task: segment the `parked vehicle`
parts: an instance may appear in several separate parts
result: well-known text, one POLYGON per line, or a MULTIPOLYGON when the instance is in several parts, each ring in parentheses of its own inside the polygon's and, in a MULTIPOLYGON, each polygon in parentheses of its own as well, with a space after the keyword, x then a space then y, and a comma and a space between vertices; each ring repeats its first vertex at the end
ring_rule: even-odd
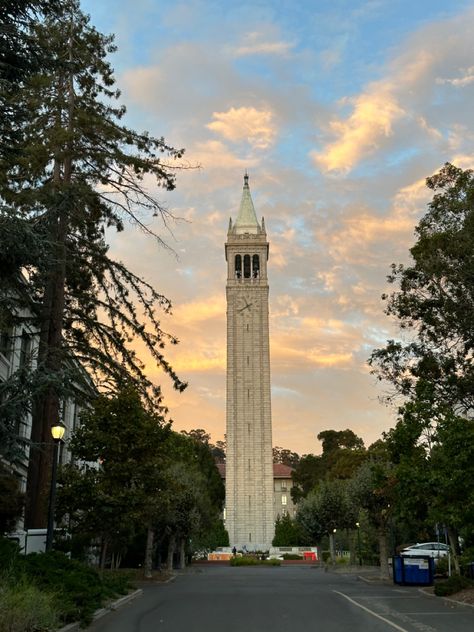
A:
POLYGON ((400 552, 400 556, 406 557, 427 556, 435 558, 445 557, 449 554, 450 547, 444 543, 434 542, 426 542, 424 543, 420 543, 407 547, 400 552))

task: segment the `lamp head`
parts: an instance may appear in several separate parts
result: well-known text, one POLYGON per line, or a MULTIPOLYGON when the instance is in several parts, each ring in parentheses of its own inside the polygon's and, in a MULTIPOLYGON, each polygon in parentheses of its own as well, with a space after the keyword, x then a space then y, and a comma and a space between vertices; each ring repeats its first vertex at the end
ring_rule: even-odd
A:
POLYGON ((55 441, 60 441, 63 437, 66 429, 64 425, 60 422, 56 422, 58 423, 53 424, 51 428, 51 432, 52 436, 55 441))

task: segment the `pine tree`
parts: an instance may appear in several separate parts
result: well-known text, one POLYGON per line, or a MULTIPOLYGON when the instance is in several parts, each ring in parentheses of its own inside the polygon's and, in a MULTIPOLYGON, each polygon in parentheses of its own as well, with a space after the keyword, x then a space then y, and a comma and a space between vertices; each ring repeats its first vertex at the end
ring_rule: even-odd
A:
MULTIPOLYGON (((30 35, 48 63, 48 72, 27 73, 20 88, 7 96, 12 125, 18 128, 8 153, 2 155, 0 194, 5 203, 0 215, 0 224, 28 238, 34 235, 35 248, 13 250, 0 236, 0 252, 8 253, 7 275, 2 279, 1 306, 18 318, 20 300, 25 301, 25 284, 19 273, 26 272, 33 323, 40 331, 37 373, 33 382, 33 446, 50 443, 50 424, 59 419, 59 402, 77 377, 66 362, 73 354, 91 374, 99 387, 114 390, 125 380, 131 382, 150 408, 162 406, 160 389, 146 377, 143 363, 132 348, 132 341, 139 339, 163 371, 169 375, 178 390, 186 388, 162 354, 165 343, 175 344, 177 340, 162 330, 156 312, 157 308, 169 313, 171 303, 150 285, 108 254, 106 229, 124 230, 124 219, 130 220, 163 247, 165 243, 151 225, 151 218, 157 217, 166 223, 173 217, 144 186, 144 178, 155 178, 156 185, 170 191, 175 187, 175 176, 183 150, 177 150, 146 132, 138 133, 121 123, 126 108, 115 103, 121 93, 114 87, 113 71, 106 57, 115 50, 112 37, 99 33, 80 10, 78 0, 64 0, 57 14, 46 17, 32 26, 30 35), (26 110, 29 116, 15 119, 15 113, 26 110)), ((47 490, 51 456, 48 452, 32 449, 30 459, 27 522, 30 526, 42 526, 45 518, 45 495, 47 490)))

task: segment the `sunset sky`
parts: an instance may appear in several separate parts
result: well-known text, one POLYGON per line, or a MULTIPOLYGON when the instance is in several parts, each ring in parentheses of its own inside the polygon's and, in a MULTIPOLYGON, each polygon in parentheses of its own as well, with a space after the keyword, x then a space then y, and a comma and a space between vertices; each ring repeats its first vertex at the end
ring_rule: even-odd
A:
POLYGON ((186 147, 186 161, 201 168, 179 173, 176 192, 158 192, 159 199, 181 220, 167 230, 155 225, 175 253, 165 251, 130 227, 112 242, 112 251, 174 302, 173 316, 162 322, 181 342, 166 355, 189 388, 182 394, 174 392, 167 378, 149 364, 149 373, 163 388, 175 429, 206 428, 214 441, 223 438, 225 427, 226 304, 224 244, 230 216, 237 217, 245 169, 249 170, 251 194, 258 217, 264 216, 270 245, 269 267, 273 428, 273 444, 304 453, 321 451, 316 436, 321 430, 351 428, 369 444, 395 423, 394 411, 378 403, 381 390, 365 363, 372 349, 398 333, 393 323, 383 312, 382 292, 387 291, 386 277, 392 262, 407 262, 416 224, 430 199, 423 180, 449 160, 462 168, 474 167, 474 3, 470 0, 366 0, 253 0, 196 0, 168 3, 158 0, 86 0, 81 5, 101 32, 115 33, 119 50, 112 58, 130 126, 164 138, 175 147, 186 147))

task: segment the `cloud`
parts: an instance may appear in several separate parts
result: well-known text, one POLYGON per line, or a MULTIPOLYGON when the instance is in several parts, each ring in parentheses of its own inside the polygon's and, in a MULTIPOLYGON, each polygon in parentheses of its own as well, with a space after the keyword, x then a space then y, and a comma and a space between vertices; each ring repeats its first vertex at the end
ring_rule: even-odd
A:
POLYGON ((454 85, 452 86, 463 88, 474 82, 474 66, 470 66, 469 68, 465 69, 460 69, 461 75, 458 77, 450 79, 451 78, 437 78, 436 82, 441 85, 446 84, 454 85))
POLYGON ((432 23, 412 34, 399 49, 398 53, 381 69, 382 79, 368 83, 358 94, 340 99, 337 105, 341 113, 328 121, 326 125, 322 148, 309 152, 314 164, 325 172, 347 174, 365 160, 375 155, 380 159, 394 160, 389 151, 399 147, 401 161, 411 156, 408 147, 415 151, 422 147, 425 138, 445 150, 449 147, 450 126, 457 126, 468 116, 465 102, 452 91, 448 96, 449 88, 468 88, 474 84, 474 66, 461 63, 471 58, 474 53, 474 45, 470 28, 474 14, 471 10, 452 19, 432 23), (445 120, 450 111, 452 120, 445 120), (450 99, 449 109, 445 106, 450 99))
POLYGON ((294 43, 281 40, 279 41, 271 41, 264 39, 268 36, 264 33, 258 32, 253 32, 246 35, 243 44, 233 49, 233 52, 236 57, 240 57, 254 55, 288 56, 290 52, 294 47, 294 43))
POLYGON ((348 171, 354 167, 362 156, 373 151, 379 147, 381 139, 392 135, 394 122, 404 116, 405 112, 387 86, 375 86, 372 90, 355 98, 346 100, 353 106, 353 113, 345 120, 340 119, 330 122, 330 131, 338 138, 335 142, 329 143, 322 152, 311 152, 315 164, 327 171, 348 171))
POLYGON ((260 110, 253 107, 243 107, 235 108, 233 107, 224 112, 213 112, 213 116, 214 120, 206 125, 207 128, 229 140, 234 141, 246 140, 253 148, 264 149, 273 144, 277 132, 272 111, 268 110, 260 110))

